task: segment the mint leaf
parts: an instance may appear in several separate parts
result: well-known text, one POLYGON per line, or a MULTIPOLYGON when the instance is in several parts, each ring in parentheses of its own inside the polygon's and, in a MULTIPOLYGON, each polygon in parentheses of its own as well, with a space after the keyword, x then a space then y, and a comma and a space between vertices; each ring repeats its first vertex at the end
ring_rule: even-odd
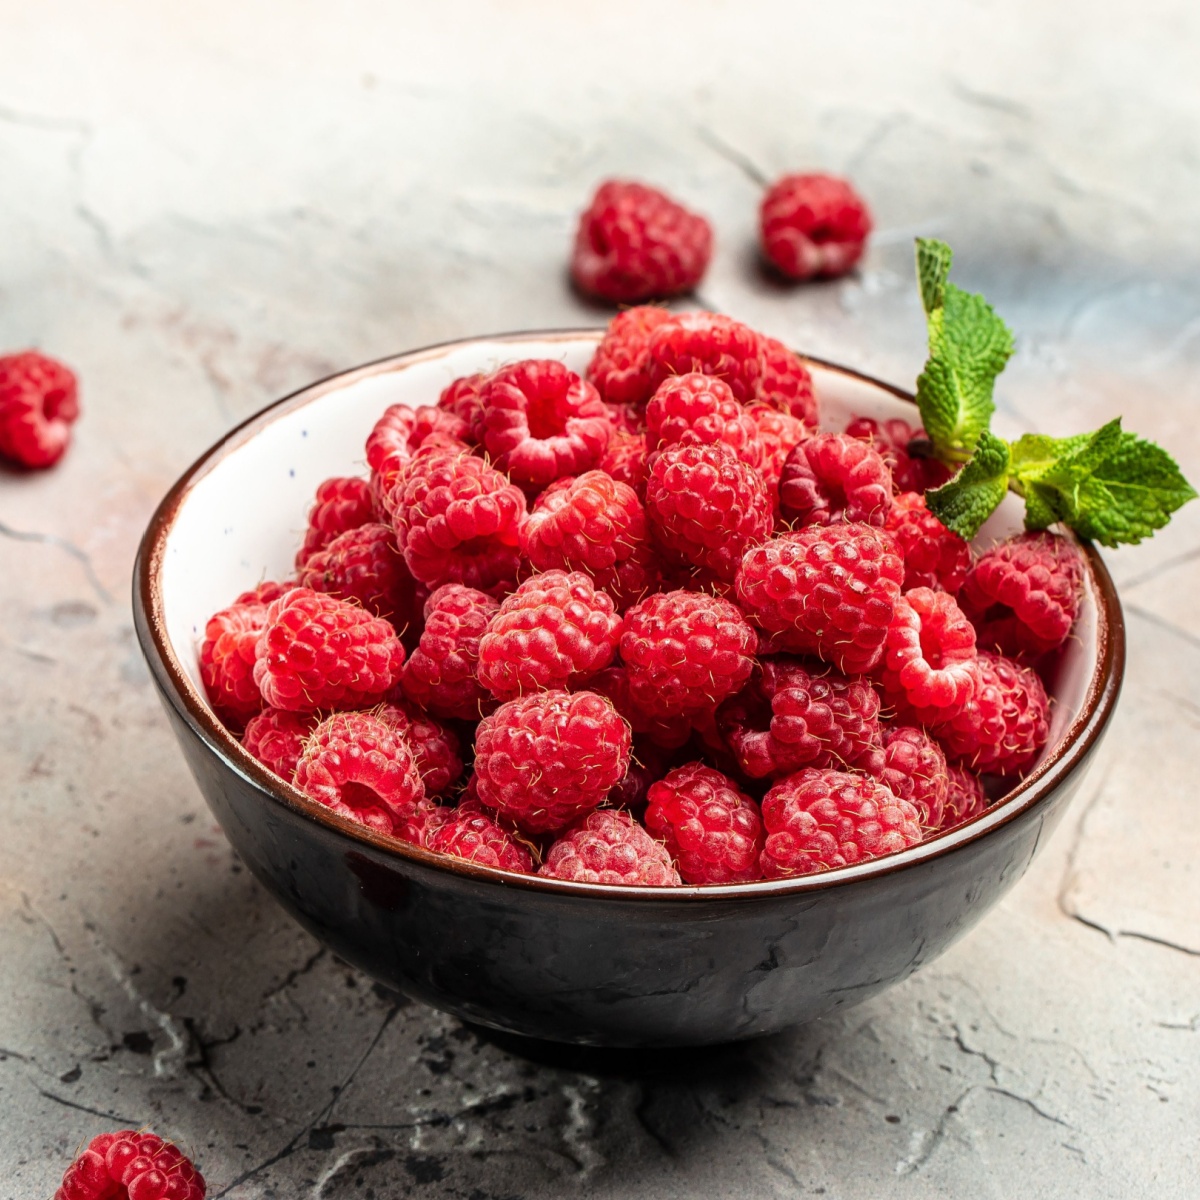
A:
POLYGON ((928 316, 935 309, 943 307, 943 292, 952 260, 952 250, 946 243, 933 239, 917 238, 916 243, 916 258, 918 282, 924 310, 928 316))
POLYGON ((926 505, 945 526, 970 541, 1001 501, 1009 488, 1010 449, 1008 444, 985 429, 980 432, 974 455, 955 477, 942 486, 926 493, 926 505))

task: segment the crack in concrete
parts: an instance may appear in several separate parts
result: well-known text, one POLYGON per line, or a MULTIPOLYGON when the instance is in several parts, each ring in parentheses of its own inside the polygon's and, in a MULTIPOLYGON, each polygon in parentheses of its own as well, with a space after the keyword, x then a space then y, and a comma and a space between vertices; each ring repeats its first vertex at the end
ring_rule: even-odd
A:
POLYGON ((1181 628, 1170 621, 1140 606, 1126 602, 1123 606, 1126 613, 1132 614, 1177 638, 1192 648, 1200 649, 1200 636, 1195 635, 1181 628))
POLYGON ((101 1117, 125 1128, 139 1128, 142 1123, 133 1118, 103 1110, 98 1109, 69 1100, 37 1087, 38 1094, 49 1100, 64 1107, 101 1117))
POLYGON ((723 159, 738 169, 756 186, 764 189, 770 186, 772 180, 751 158, 725 141, 705 126, 696 126, 697 137, 723 159))
POLYGON ((1182 553, 1170 557, 1142 573, 1122 582, 1120 586, 1122 593, 1126 594, 1135 588, 1159 578, 1180 566, 1185 565, 1200 558, 1200 545, 1182 553))
POLYGON ((299 979, 311 972, 327 953, 327 947, 320 946, 299 966, 289 971, 279 983, 271 987, 261 995, 262 1000, 266 1001, 289 987, 299 979))
POLYGON ((977 1088, 973 1085, 964 1091, 944 1109, 936 1125, 930 1130, 914 1130, 910 1144, 910 1155, 897 1163, 895 1171, 896 1175, 902 1177, 914 1174, 924 1166, 945 1137, 949 1123, 960 1111, 961 1107, 966 1100, 977 1088))
POLYGON ((1031 1109, 1034 1113, 1046 1120, 1062 1127, 1074 1130, 1074 1126, 1046 1111, 1030 1098, 1007 1089, 994 1085, 988 1086, 986 1090, 994 1094, 1002 1096, 1024 1105, 1031 1109))
POLYGON ((89 555, 74 543, 57 535, 18 530, 0 521, 0 535, 16 541, 44 544, 59 548, 79 562, 89 583, 105 605, 110 604, 113 598, 100 581, 96 574, 89 555))

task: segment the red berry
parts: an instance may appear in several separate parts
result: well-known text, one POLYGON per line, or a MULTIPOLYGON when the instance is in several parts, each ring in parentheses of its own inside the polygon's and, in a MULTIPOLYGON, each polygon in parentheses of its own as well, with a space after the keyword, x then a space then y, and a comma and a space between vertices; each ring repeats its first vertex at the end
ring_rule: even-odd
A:
POLYGON ((817 433, 797 445, 789 455, 782 472, 779 488, 781 514, 800 525, 829 524, 839 521, 854 521, 878 527, 883 526, 892 504, 892 484, 889 470, 880 455, 866 443, 842 434, 817 433))
POLYGON ((299 572, 299 585, 346 600, 356 602, 375 615, 395 622, 398 609, 411 613, 416 585, 397 548, 393 531, 388 525, 370 523, 340 534, 322 549, 311 554, 299 572))
POLYGON ((717 884, 750 881, 761 877, 760 856, 763 846, 763 827, 758 805, 723 773, 694 761, 672 771, 649 788, 645 824, 650 833, 663 840, 685 884, 717 884))
POLYGON ((851 679, 830 668, 811 668, 793 657, 763 658, 745 690, 723 704, 717 714, 718 727, 742 772, 754 779, 787 774, 805 766, 840 767, 859 764, 880 742, 880 699, 867 679, 851 679))
POLYGON ((1003 657, 982 652, 970 665, 974 676, 972 697, 956 718, 933 728, 951 762, 979 771, 1008 775, 1021 773, 1033 763, 1048 737, 1048 700, 1042 683, 1033 671, 1003 657))
POLYGON ((760 216, 762 247, 767 260, 787 278, 795 280, 836 277, 849 271, 861 258, 872 226, 871 216, 863 200, 846 180, 823 174, 795 174, 784 176, 768 189, 761 203, 760 216))
POLYGON ((275 708, 267 708, 249 720, 241 740, 243 745, 252 756, 287 782, 291 783, 306 740, 320 720, 315 713, 301 713, 275 708))
POLYGON ((893 536, 904 560, 904 592, 919 587, 939 589, 954 594, 958 593, 971 566, 971 556, 969 544, 956 533, 946 527, 928 509, 923 495, 913 492, 900 492, 895 498, 883 527, 893 536))
POLYGON ((587 369, 586 376, 606 402, 615 405, 644 405, 653 392, 650 338, 654 330, 673 318, 667 310, 653 306, 639 306, 622 311, 612 319, 587 369))
POLYGON ((72 371, 52 358, 33 350, 0 357, 0 456, 30 468, 45 468, 53 465, 63 456, 70 442, 72 426, 79 416, 77 380, 72 371))
POLYGON ((455 379, 441 392, 437 403, 437 407, 453 415, 464 423, 466 435, 473 429, 478 416, 480 404, 479 393, 489 376, 483 372, 455 379))
POLYGON ((705 568, 718 577, 732 582, 744 551, 770 534, 773 510, 761 474, 737 458, 729 447, 720 443, 711 445, 677 445, 660 452, 652 463, 646 487, 646 512, 656 540, 682 562, 705 568))
POLYGON ((976 656, 975 631, 950 594, 917 587, 895 601, 893 618, 888 630, 881 678, 885 696, 904 716, 922 724, 937 724, 954 719, 971 699, 975 680, 973 665, 976 656))
POLYGON ((601 185, 580 219, 571 264, 571 275, 580 291, 614 303, 632 304, 686 293, 698 284, 707 267, 712 247, 712 231, 707 221, 656 189, 638 183, 610 180, 601 185))
POLYGON ((335 477, 323 481, 316 490, 315 502, 310 511, 303 545, 296 555, 295 564, 298 571, 302 570, 311 555, 326 546, 342 533, 377 520, 373 498, 369 482, 358 477, 335 477))
POLYGON ((647 737, 639 734, 635 731, 629 764, 624 777, 609 792, 604 803, 605 807, 626 809, 637 816, 644 811, 649 787, 667 774, 674 752, 656 744, 647 737))
POLYGON ((648 716, 670 718, 711 710, 744 685, 752 670, 757 638, 735 604, 723 599, 685 590, 650 596, 627 613, 619 651, 626 667, 629 695, 633 704, 648 716))
POLYGON ((813 431, 804 421, 761 402, 756 402, 745 410, 756 426, 758 438, 764 450, 760 470, 775 512, 779 509, 779 485, 785 463, 793 449, 811 436, 813 431))
POLYGON ((682 882, 671 864, 670 854, 662 843, 654 840, 628 813, 607 809, 593 812, 552 844, 538 875, 570 881, 611 885, 660 887, 677 886, 682 882))
POLYGON ((609 596, 597 589, 588 574, 554 570, 532 576, 503 601, 480 641, 477 678, 501 701, 540 689, 576 687, 607 666, 615 653, 622 623, 609 596))
POLYGON ((288 582, 264 581, 255 588, 240 594, 234 602, 238 605, 261 605, 265 607, 296 586, 295 582, 288 582))
POLYGON ((559 830, 579 816, 597 807, 626 773, 632 740, 628 726, 606 698, 584 690, 572 694, 552 689, 507 702, 479 723, 476 736, 475 778, 479 801, 532 834, 559 830))
POLYGON ((479 865, 525 874, 533 873, 533 861, 528 849, 517 841, 491 816, 482 811, 476 803, 464 803, 449 813, 428 835, 425 842, 428 849, 472 862, 479 865))
POLYGON ((763 372, 763 348, 761 336, 745 325, 723 315, 700 311, 681 314, 659 325, 651 335, 650 342, 652 392, 670 376, 699 373, 718 378, 729 386, 735 399, 745 405, 758 398, 763 372))
POLYGON ((597 466, 614 479, 631 487, 640 498, 644 496, 648 470, 648 451, 644 434, 631 434, 615 431, 597 466))
POLYGON ((387 722, 400 732, 405 739, 412 754, 423 783, 425 794, 430 798, 444 796, 461 778, 464 768, 459 738, 454 731, 425 713, 401 702, 392 701, 373 711, 374 715, 387 722))
POLYGON ((574 479, 562 480, 541 494, 521 532, 521 551, 535 568, 542 571, 556 569, 584 571, 623 610, 656 587, 659 575, 649 541, 644 509, 633 488, 596 469, 574 479))
POLYGON ((979 776, 959 766, 949 765, 947 793, 941 821, 934 832, 945 832, 975 818, 987 809, 987 800, 979 776))
MULTIPOLYGON (((629 724, 635 735, 644 735, 644 739, 656 747, 673 750, 683 746, 692 735, 692 712, 667 716, 644 710, 633 697, 629 684, 629 670, 624 666, 614 666, 600 672, 589 681, 589 689, 608 698, 616 710, 629 724)), ((642 689, 642 694, 646 694, 648 689, 642 689)))
POLYGON ((932 447, 924 430, 910 425, 898 418, 879 421, 871 418, 855 417, 844 431, 847 435, 869 442, 881 455, 891 471, 894 488, 898 492, 923 493, 946 482, 954 472, 950 468, 932 456, 932 447))
POLYGON ((267 704, 295 711, 358 708, 378 702, 397 681, 405 652, 391 625, 350 603, 303 588, 295 588, 269 606, 257 649, 254 678, 267 704))
POLYGON ((425 793, 414 755, 400 728, 383 716, 364 712, 335 713, 318 724, 306 742, 295 772, 295 786, 334 812, 383 833, 392 834, 397 824, 409 818, 425 793))
POLYGON ((811 373, 798 355, 776 339, 763 336, 761 340, 761 371, 756 395, 756 399, 815 428, 818 424, 818 409, 811 373))
POLYGON ((1078 612, 1083 581, 1083 564, 1078 550, 1068 538, 1042 532, 1026 533, 998 545, 981 556, 964 581, 959 596, 963 610, 975 625, 981 647, 1021 659, 1033 660, 1061 645, 1068 638, 1078 612))
POLYGON ((883 751, 871 772, 898 797, 912 803, 918 813, 921 826, 927 831, 936 830, 941 826, 951 778, 945 756, 939 744, 924 730, 909 726, 891 726, 883 731, 883 751))
POLYGON ((204 1200, 207 1192, 204 1178, 176 1146, 151 1133, 131 1129, 96 1136, 68 1167, 53 1200, 204 1200))
POLYGON ((236 728, 263 708, 263 698, 254 677, 258 641, 266 624, 267 604, 238 602, 212 616, 207 623, 199 657, 201 680, 213 710, 223 722, 236 728))
POLYGON ((647 404, 645 416, 645 435, 653 463, 656 452, 673 445, 704 445, 722 443, 730 448, 740 460, 757 469, 762 463, 762 445, 758 438, 758 426, 722 379, 697 373, 691 373, 664 380, 647 404))
POLYGON ((862 524, 848 523, 809 527, 771 540, 745 552, 736 582, 738 600, 749 617, 770 636, 776 648, 815 654, 848 675, 868 671, 880 661, 903 574, 902 562, 889 535, 862 524))
POLYGON ((869 776, 829 770, 805 769, 780 781, 763 797, 762 812, 766 836, 762 859, 763 874, 768 878, 780 878, 847 866, 911 847, 922 840, 918 811, 909 801, 896 797, 886 786, 869 776))
POLYGON ((520 563, 518 547, 520 525, 525 518, 525 499, 521 490, 481 459, 465 453, 436 449, 423 452, 413 459, 387 499, 401 549, 412 575, 432 588, 451 581, 489 592, 505 592, 515 583, 520 563))
MULTIPOLYGON (((644 406, 629 404, 614 404, 606 402, 605 405, 614 433, 639 434, 644 431, 644 406)), ((610 434, 610 443, 612 438, 610 434)))
POLYGON ((493 707, 494 700, 476 679, 479 644, 488 623, 500 607, 497 601, 483 593, 459 584, 445 584, 432 593, 425 605, 425 623, 417 648, 403 666, 400 683, 406 696, 436 716, 476 720, 493 707))
POLYGON ((515 484, 537 491, 565 475, 575 475, 593 468, 606 446, 613 429, 609 412, 593 386, 555 360, 529 359, 501 368, 481 385, 474 433, 498 470, 506 472, 515 484))

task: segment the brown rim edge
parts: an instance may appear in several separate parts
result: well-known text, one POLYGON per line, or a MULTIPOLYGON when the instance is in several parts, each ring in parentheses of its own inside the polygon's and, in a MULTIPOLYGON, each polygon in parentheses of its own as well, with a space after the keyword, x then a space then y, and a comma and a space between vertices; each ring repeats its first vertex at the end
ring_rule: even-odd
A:
MULTIPOLYGON (((852 866, 800 877, 737 884, 651 888, 578 883, 510 872, 439 854, 382 835, 335 814, 282 780, 253 758, 216 718, 190 683, 166 636, 160 582, 165 543, 177 512, 196 481, 225 456, 277 416, 360 380, 400 370, 443 355, 451 349, 481 342, 518 343, 531 340, 558 342, 600 339, 604 329, 580 328, 508 333, 448 341, 374 361, 321 379, 269 404, 225 434, 189 466, 159 503, 141 540, 134 568, 133 607, 138 640, 158 685, 180 717, 230 769, 257 787, 264 797, 309 818, 356 844, 367 844, 380 853, 443 872, 504 886, 614 900, 688 901, 694 899, 748 901, 809 893, 881 876, 944 856, 992 832, 1046 799, 1091 753, 1115 709, 1126 667, 1124 619, 1115 586, 1096 547, 1081 541, 1098 605, 1097 638, 1099 670, 1095 671, 1080 711, 1058 745, 1036 769, 978 817, 945 834, 904 851, 852 866)), ((815 356, 802 355, 807 361, 915 404, 914 395, 893 384, 815 356)))

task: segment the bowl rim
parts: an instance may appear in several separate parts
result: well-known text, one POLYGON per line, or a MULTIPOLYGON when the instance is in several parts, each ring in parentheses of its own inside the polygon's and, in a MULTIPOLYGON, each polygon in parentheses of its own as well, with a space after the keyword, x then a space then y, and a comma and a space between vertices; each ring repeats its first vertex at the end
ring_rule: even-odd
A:
MULTIPOLYGON (((1084 762, 1103 734, 1117 703, 1125 668, 1125 628, 1120 602, 1112 579, 1097 548, 1088 541, 1079 541, 1097 602, 1097 652, 1098 664, 1079 712, 1055 748, 1038 767, 980 815, 950 831, 905 850, 849 866, 803 876, 739 883, 661 888, 583 883, 512 872, 433 852, 381 834, 329 810, 284 781, 250 755, 212 713, 187 676, 166 633, 161 578, 167 540, 175 519, 195 484, 229 454, 278 417, 367 378, 392 373, 478 343, 500 343, 600 341, 605 328, 573 327, 560 329, 522 331, 449 340, 382 358, 326 376, 266 405, 220 437, 185 470, 158 504, 141 539, 133 571, 133 607, 138 641, 161 693, 194 735, 232 771, 256 788, 265 799, 305 817, 358 846, 365 844, 383 857, 484 883, 548 893, 645 903, 649 899, 678 904, 697 900, 751 902, 797 896, 882 877, 944 857, 984 837, 1040 805, 1084 762)), ((806 362, 879 389, 916 407, 912 392, 849 367, 796 351, 806 362)))

